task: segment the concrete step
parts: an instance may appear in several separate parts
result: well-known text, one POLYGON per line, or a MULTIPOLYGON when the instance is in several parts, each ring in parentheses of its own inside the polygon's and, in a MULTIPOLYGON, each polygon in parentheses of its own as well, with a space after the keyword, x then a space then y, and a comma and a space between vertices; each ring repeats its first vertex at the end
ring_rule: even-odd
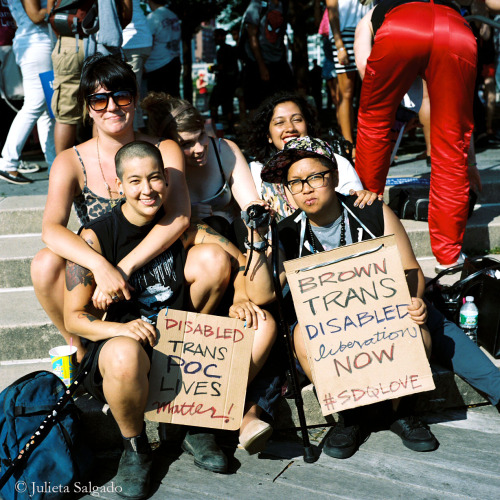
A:
POLYGON ((24 234, 0 235, 0 281, 2 288, 9 288, 26 287, 32 285, 30 271, 31 261, 38 251, 45 247, 42 241, 40 232, 32 234, 24 234))
MULTIPOLYGON (((20 288, 15 287, 9 288, 0 288, 0 316, 2 320, 0 326, 0 361, 11 360, 27 360, 47 356, 49 349, 62 343, 62 338, 39 303, 31 286, 20 288)), ((435 276, 436 259, 432 257, 418 258, 424 274, 428 278, 435 276)), ((450 275, 441 279, 442 283, 448 285, 452 284, 459 279, 459 275, 450 275)), ((15 283, 17 279, 8 272, 7 277, 10 283, 15 283)), ((29 266, 26 266, 24 271, 25 279, 29 279, 29 266)), ((0 258, 0 271, 3 265, 0 258)), ((490 255, 494 258, 498 258, 498 255, 490 255)), ((18 271, 20 277, 22 272, 18 271)))
MULTIPOLYGON (((494 204, 480 205, 476 206, 474 212, 468 221, 465 233, 463 249, 465 253, 472 251, 486 251, 500 246, 500 204, 496 203, 494 204)), ((401 220, 404 226, 412 244, 413 249, 417 257, 422 257, 432 255, 428 225, 428 223, 424 222, 408 220, 401 220)))
MULTIPOLYGON (((500 188, 500 176, 498 171, 490 170, 481 170, 480 174, 482 185, 482 190, 478 195, 477 204, 487 204, 498 203, 499 199, 498 195, 500 188)), ((394 186, 386 186, 384 193, 384 201, 388 203, 398 194, 401 189, 409 190, 413 193, 417 194, 423 198, 429 198, 429 186, 408 185, 402 184, 394 186)), ((406 179, 430 179, 430 167, 427 172, 423 173, 417 169, 417 173, 414 168, 412 172, 404 172, 396 176, 396 172, 391 169, 388 178, 388 182, 403 178, 406 179)))
MULTIPOLYGON (((0 199, 0 235, 35 233, 41 233, 43 215, 46 199, 46 195, 39 195, 21 196, 11 196, 0 199)), ((79 224, 73 209, 72 210, 68 226, 71 230, 75 231, 79 228, 79 224)))
MULTIPOLYGON (((417 412, 435 412, 449 408, 455 408, 487 403, 486 399, 460 378, 436 364, 432 367, 437 390, 418 395, 417 412)), ((121 442, 119 429, 107 406, 101 403, 91 396, 77 391, 75 400, 83 415, 82 421, 89 444, 96 450, 107 450, 120 447, 121 442)), ((17 379, 26 374, 39 370, 51 370, 50 359, 39 359, 32 362, 0 362, 0 392, 17 379)), ((333 414, 323 418, 313 385, 309 384, 302 389, 306 422, 308 427, 332 425, 338 418, 338 414, 333 414)), ((294 399, 280 398, 276 412, 274 426, 276 430, 288 431, 300 428, 296 405, 294 399)), ((150 442, 155 442, 159 441, 158 423, 146 421, 146 428, 150 442)), ((176 435, 182 432, 183 426, 168 426, 168 440, 175 440, 176 435)))
MULTIPOLYGON (((16 233, 7 235, 0 235, 0 286, 6 288, 26 287, 31 286, 30 267, 32 258, 39 250, 45 246, 41 240, 41 233, 23 234, 16 233)), ((464 249, 466 253, 472 251, 483 251, 491 248, 500 247, 500 204, 478 205, 468 222, 464 240, 464 249)), ((408 220, 402 220, 403 224, 408 234, 416 256, 421 258, 432 254, 428 229, 428 223, 408 220)))
POLYGON ((0 316, 2 320, 0 326, 0 361, 37 359, 47 357, 49 349, 63 343, 63 339, 48 317, 36 298, 32 288, 22 289, 6 289, 0 289, 0 316))

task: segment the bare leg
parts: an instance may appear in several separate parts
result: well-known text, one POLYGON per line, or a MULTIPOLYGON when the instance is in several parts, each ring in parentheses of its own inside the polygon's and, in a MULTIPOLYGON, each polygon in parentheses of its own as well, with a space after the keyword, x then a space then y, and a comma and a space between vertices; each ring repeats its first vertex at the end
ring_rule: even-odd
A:
POLYGON ((55 143, 56 155, 65 150, 71 148, 75 144, 76 136, 76 130, 77 126, 74 124, 69 124, 61 123, 56 121, 54 129, 54 139, 55 143))
POLYGON ((484 94, 486 102, 486 131, 489 136, 494 134, 493 124, 493 120, 495 112, 496 100, 496 85, 495 78, 487 77, 484 82, 484 94))
POLYGON ((275 320, 269 312, 266 312, 266 320, 258 319, 258 327, 255 331, 254 340, 252 348, 251 360, 249 373, 248 384, 250 384, 262 367, 267 359, 277 336, 277 329, 275 320))
POLYGON ((431 116, 430 101, 428 93, 427 86, 425 81, 423 81, 423 95, 421 107, 418 114, 419 120, 423 126, 423 130, 426 147, 426 155, 430 156, 431 151, 430 124, 431 116))
MULTIPOLYGON (((277 329, 275 320, 269 312, 266 312, 266 320, 264 321, 259 317, 258 327, 255 334, 252 350, 248 382, 249 385, 263 366, 268 357, 277 335, 277 329)), ((255 402, 247 402, 245 406, 245 412, 242 423, 240 427, 240 434, 249 422, 259 418, 262 410, 255 402)))
POLYGON ((146 353, 140 344, 133 339, 125 337, 115 337, 107 342, 102 349, 99 356, 99 368, 103 378, 103 392, 121 432, 122 436, 126 438, 140 435, 143 428, 144 415, 148 394, 149 385, 147 376, 150 368, 150 362, 146 353))
POLYGON ((64 323, 64 296, 66 260, 57 255, 49 249, 45 248, 38 252, 34 258, 31 265, 31 276, 36 296, 45 311, 65 340, 69 344, 72 338, 73 344, 78 349, 77 354, 77 362, 81 361, 85 353, 79 336, 69 333, 66 329, 64 323))
POLYGON ((307 357, 307 355, 304 340, 298 324, 294 327, 293 337, 295 352, 297 358, 301 366, 309 380, 313 382, 312 374, 307 357))
POLYGON ((225 292, 231 275, 231 267, 229 255, 220 247, 214 244, 202 244, 191 248, 188 252, 184 273, 186 281, 189 287, 190 305, 192 310, 202 313, 210 313, 215 309, 225 292))
POLYGON ((339 97, 339 101, 337 109, 337 118, 343 136, 347 140, 354 144, 353 133, 354 116, 353 105, 354 88, 355 84, 356 72, 350 72, 346 73, 342 73, 338 74, 339 97))

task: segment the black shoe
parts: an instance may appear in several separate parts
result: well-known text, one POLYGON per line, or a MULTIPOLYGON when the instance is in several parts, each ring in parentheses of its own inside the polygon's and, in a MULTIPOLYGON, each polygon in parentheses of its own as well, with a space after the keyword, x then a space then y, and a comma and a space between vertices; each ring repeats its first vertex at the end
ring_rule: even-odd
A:
POLYGON ((200 432, 190 429, 187 433, 182 444, 182 449, 193 456, 195 465, 203 469, 209 470, 213 472, 222 473, 226 473, 228 469, 228 461, 226 455, 221 451, 216 442, 214 434, 209 432, 200 432))
POLYGON ((19 185, 32 183, 33 181, 24 176, 20 173, 19 174, 19 171, 17 176, 12 175, 10 172, 0 170, 0 179, 1 179, 14 184, 19 184, 19 185))
POLYGON ((412 415, 400 418, 394 421, 390 426, 390 430, 399 436, 406 447, 414 451, 423 452, 435 450, 438 446, 438 441, 427 426, 417 417, 412 415))
POLYGON ((327 438, 323 447, 323 451, 330 457, 341 459, 345 459, 351 457, 358 449, 362 442, 362 435, 360 426, 356 424, 355 425, 345 426, 341 423, 338 423, 333 429, 327 438))
POLYGON ((114 481, 117 487, 116 491, 120 496, 131 499, 140 499, 144 498, 149 494, 150 488, 150 476, 152 465, 152 452, 144 430, 141 436, 128 439, 124 439, 124 450, 121 457, 117 474, 114 479, 114 481))

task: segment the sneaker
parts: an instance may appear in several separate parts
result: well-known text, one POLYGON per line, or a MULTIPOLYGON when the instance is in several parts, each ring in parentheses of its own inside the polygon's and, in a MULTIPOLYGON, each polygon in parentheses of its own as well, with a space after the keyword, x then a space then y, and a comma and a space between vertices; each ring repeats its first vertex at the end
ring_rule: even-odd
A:
POLYGON ((412 415, 395 420, 391 425, 389 429, 401 438, 404 445, 411 450, 421 452, 432 451, 436 449, 439 443, 428 427, 417 417, 412 415))
POLYGON ((17 171, 24 174, 29 173, 33 173, 37 172, 41 170, 41 168, 38 164, 32 163, 28 163, 22 160, 17 168, 17 171))
MULTIPOLYGON (((435 272, 438 273, 445 270, 455 266, 462 265, 464 264, 464 262, 467 257, 467 255, 462 252, 460 252, 459 257, 455 263, 449 264, 436 264, 435 268, 435 272)), ((458 273, 458 268, 457 271, 458 273)))
POLYGON ((32 183, 33 181, 29 179, 20 173, 19 174, 19 171, 17 176, 12 175, 10 172, 0 170, 0 179, 4 180, 11 183, 20 185, 32 183))
POLYGON ((331 457, 339 459, 346 459, 352 456, 358 449, 362 442, 362 436, 361 429, 359 425, 344 426, 342 423, 338 423, 333 429, 325 441, 323 448, 324 453, 331 457))

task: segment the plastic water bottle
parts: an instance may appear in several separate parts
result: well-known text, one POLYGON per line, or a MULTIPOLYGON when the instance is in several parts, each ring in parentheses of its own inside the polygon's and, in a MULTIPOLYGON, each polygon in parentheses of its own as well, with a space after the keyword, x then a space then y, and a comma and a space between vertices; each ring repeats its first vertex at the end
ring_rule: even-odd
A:
POLYGON ((478 309, 474 302, 474 296, 467 296, 466 301, 463 305, 460 310, 460 326, 472 341, 477 342, 478 309))

